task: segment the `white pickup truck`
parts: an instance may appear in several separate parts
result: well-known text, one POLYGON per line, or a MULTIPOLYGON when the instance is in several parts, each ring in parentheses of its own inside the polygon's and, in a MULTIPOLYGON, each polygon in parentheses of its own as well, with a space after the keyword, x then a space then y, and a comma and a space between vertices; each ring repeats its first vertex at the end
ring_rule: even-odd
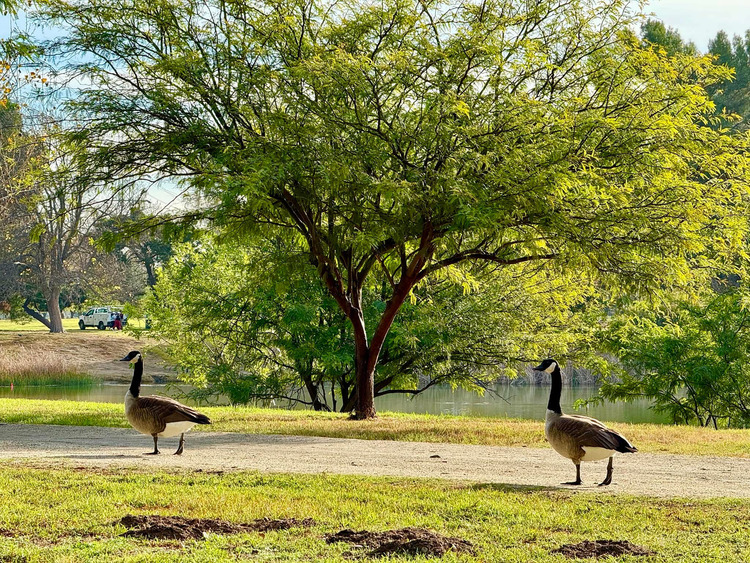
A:
POLYGON ((127 322, 127 317, 123 315, 121 309, 108 306, 94 307, 80 316, 78 324, 81 330, 85 330, 88 327, 95 327, 101 330, 113 327, 115 314, 121 314, 121 320, 123 327, 127 322))

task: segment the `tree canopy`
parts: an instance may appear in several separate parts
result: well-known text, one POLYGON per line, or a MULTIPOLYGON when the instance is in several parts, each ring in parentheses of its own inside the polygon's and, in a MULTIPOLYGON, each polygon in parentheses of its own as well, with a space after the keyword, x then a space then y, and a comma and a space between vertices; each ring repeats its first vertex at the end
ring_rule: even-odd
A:
POLYGON ((715 109, 704 89, 730 76, 727 69, 713 65, 709 57, 671 57, 643 46, 629 30, 637 14, 628 0, 499 0, 454 2, 389 0, 380 3, 283 0, 249 3, 218 0, 106 0, 80 1, 44 0, 38 16, 67 30, 66 37, 45 47, 51 57, 79 53, 81 63, 65 70, 80 79, 69 107, 80 119, 71 136, 88 148, 92 178, 103 180, 167 176, 180 178, 201 196, 201 206, 188 216, 231 232, 281 229, 301 236, 309 263, 351 326, 357 417, 374 416, 374 374, 388 333, 399 311, 426 279, 443 277, 469 284, 477 269, 515 268, 531 262, 640 289, 667 285, 687 274, 687 257, 699 255, 712 236, 735 241, 744 223, 727 217, 744 198, 745 158, 736 150, 742 139, 724 136, 720 123, 705 128, 715 109), (384 307, 374 319, 365 319, 367 280, 385 283, 384 307))
MULTIPOLYGON (((350 324, 306 260, 301 248, 289 248, 295 243, 278 236, 270 240, 255 237, 243 245, 206 236, 178 247, 175 257, 160 270, 159 281, 142 304, 151 321, 149 336, 167 343, 170 357, 176 358, 185 380, 196 385, 193 395, 201 400, 219 394, 238 404, 259 400, 288 400, 308 404, 317 410, 352 411, 356 386, 350 324)), ((515 365, 556 351, 570 358, 583 359, 590 348, 580 346, 586 338, 583 311, 573 312, 590 289, 563 276, 529 264, 515 271, 504 269, 483 277, 470 291, 449 280, 427 280, 415 290, 415 300, 404 304, 384 344, 374 384, 375 397, 393 393, 417 394, 437 384, 448 384, 482 392, 500 376, 512 374, 515 365)), ((385 306, 388 290, 381 284, 368 284, 363 292, 365 322, 376 321, 385 306)))

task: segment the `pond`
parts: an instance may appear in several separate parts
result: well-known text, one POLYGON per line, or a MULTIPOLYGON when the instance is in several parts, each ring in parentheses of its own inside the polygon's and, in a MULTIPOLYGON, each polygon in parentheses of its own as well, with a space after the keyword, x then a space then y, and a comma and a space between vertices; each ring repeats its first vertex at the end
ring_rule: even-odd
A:
MULTIPOLYGON (((497 385, 492 392, 482 396, 460 389, 453 390, 448 387, 434 387, 415 397, 394 394, 376 398, 376 408, 381 411, 497 417, 544 419, 549 390, 546 386, 497 385)), ((647 400, 638 400, 631 403, 609 403, 576 411, 571 407, 576 400, 593 397, 598 389, 592 386, 563 387, 561 404, 564 412, 581 414, 612 422, 653 423, 670 423, 669 418, 653 411, 647 400)), ((0 397, 8 397, 121 403, 129 385, 121 383, 104 383, 85 387, 17 387, 13 390, 7 387, 0 387, 0 397)), ((180 386, 143 385, 142 394, 158 394, 174 396, 180 400, 180 386)))

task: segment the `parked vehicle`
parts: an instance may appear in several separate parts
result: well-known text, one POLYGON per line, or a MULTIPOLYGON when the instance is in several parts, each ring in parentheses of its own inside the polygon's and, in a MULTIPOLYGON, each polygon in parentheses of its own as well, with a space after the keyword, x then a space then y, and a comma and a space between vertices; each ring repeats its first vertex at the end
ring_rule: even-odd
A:
POLYGON ((121 323, 124 327, 127 323, 127 316, 123 314, 120 308, 108 306, 94 307, 80 316, 78 324, 80 329, 84 330, 88 327, 95 327, 101 330, 114 327, 116 315, 119 313, 121 316, 121 323))

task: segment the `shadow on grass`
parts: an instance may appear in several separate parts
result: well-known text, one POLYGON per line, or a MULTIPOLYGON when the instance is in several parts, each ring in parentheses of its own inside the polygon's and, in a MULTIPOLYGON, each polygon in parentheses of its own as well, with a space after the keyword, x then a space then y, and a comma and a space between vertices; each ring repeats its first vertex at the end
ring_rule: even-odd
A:
POLYGON ((549 492, 570 491, 568 487, 558 486, 526 485, 517 484, 495 483, 475 483, 468 486, 465 488, 476 491, 484 491, 486 490, 502 492, 532 493, 537 492, 549 492))

